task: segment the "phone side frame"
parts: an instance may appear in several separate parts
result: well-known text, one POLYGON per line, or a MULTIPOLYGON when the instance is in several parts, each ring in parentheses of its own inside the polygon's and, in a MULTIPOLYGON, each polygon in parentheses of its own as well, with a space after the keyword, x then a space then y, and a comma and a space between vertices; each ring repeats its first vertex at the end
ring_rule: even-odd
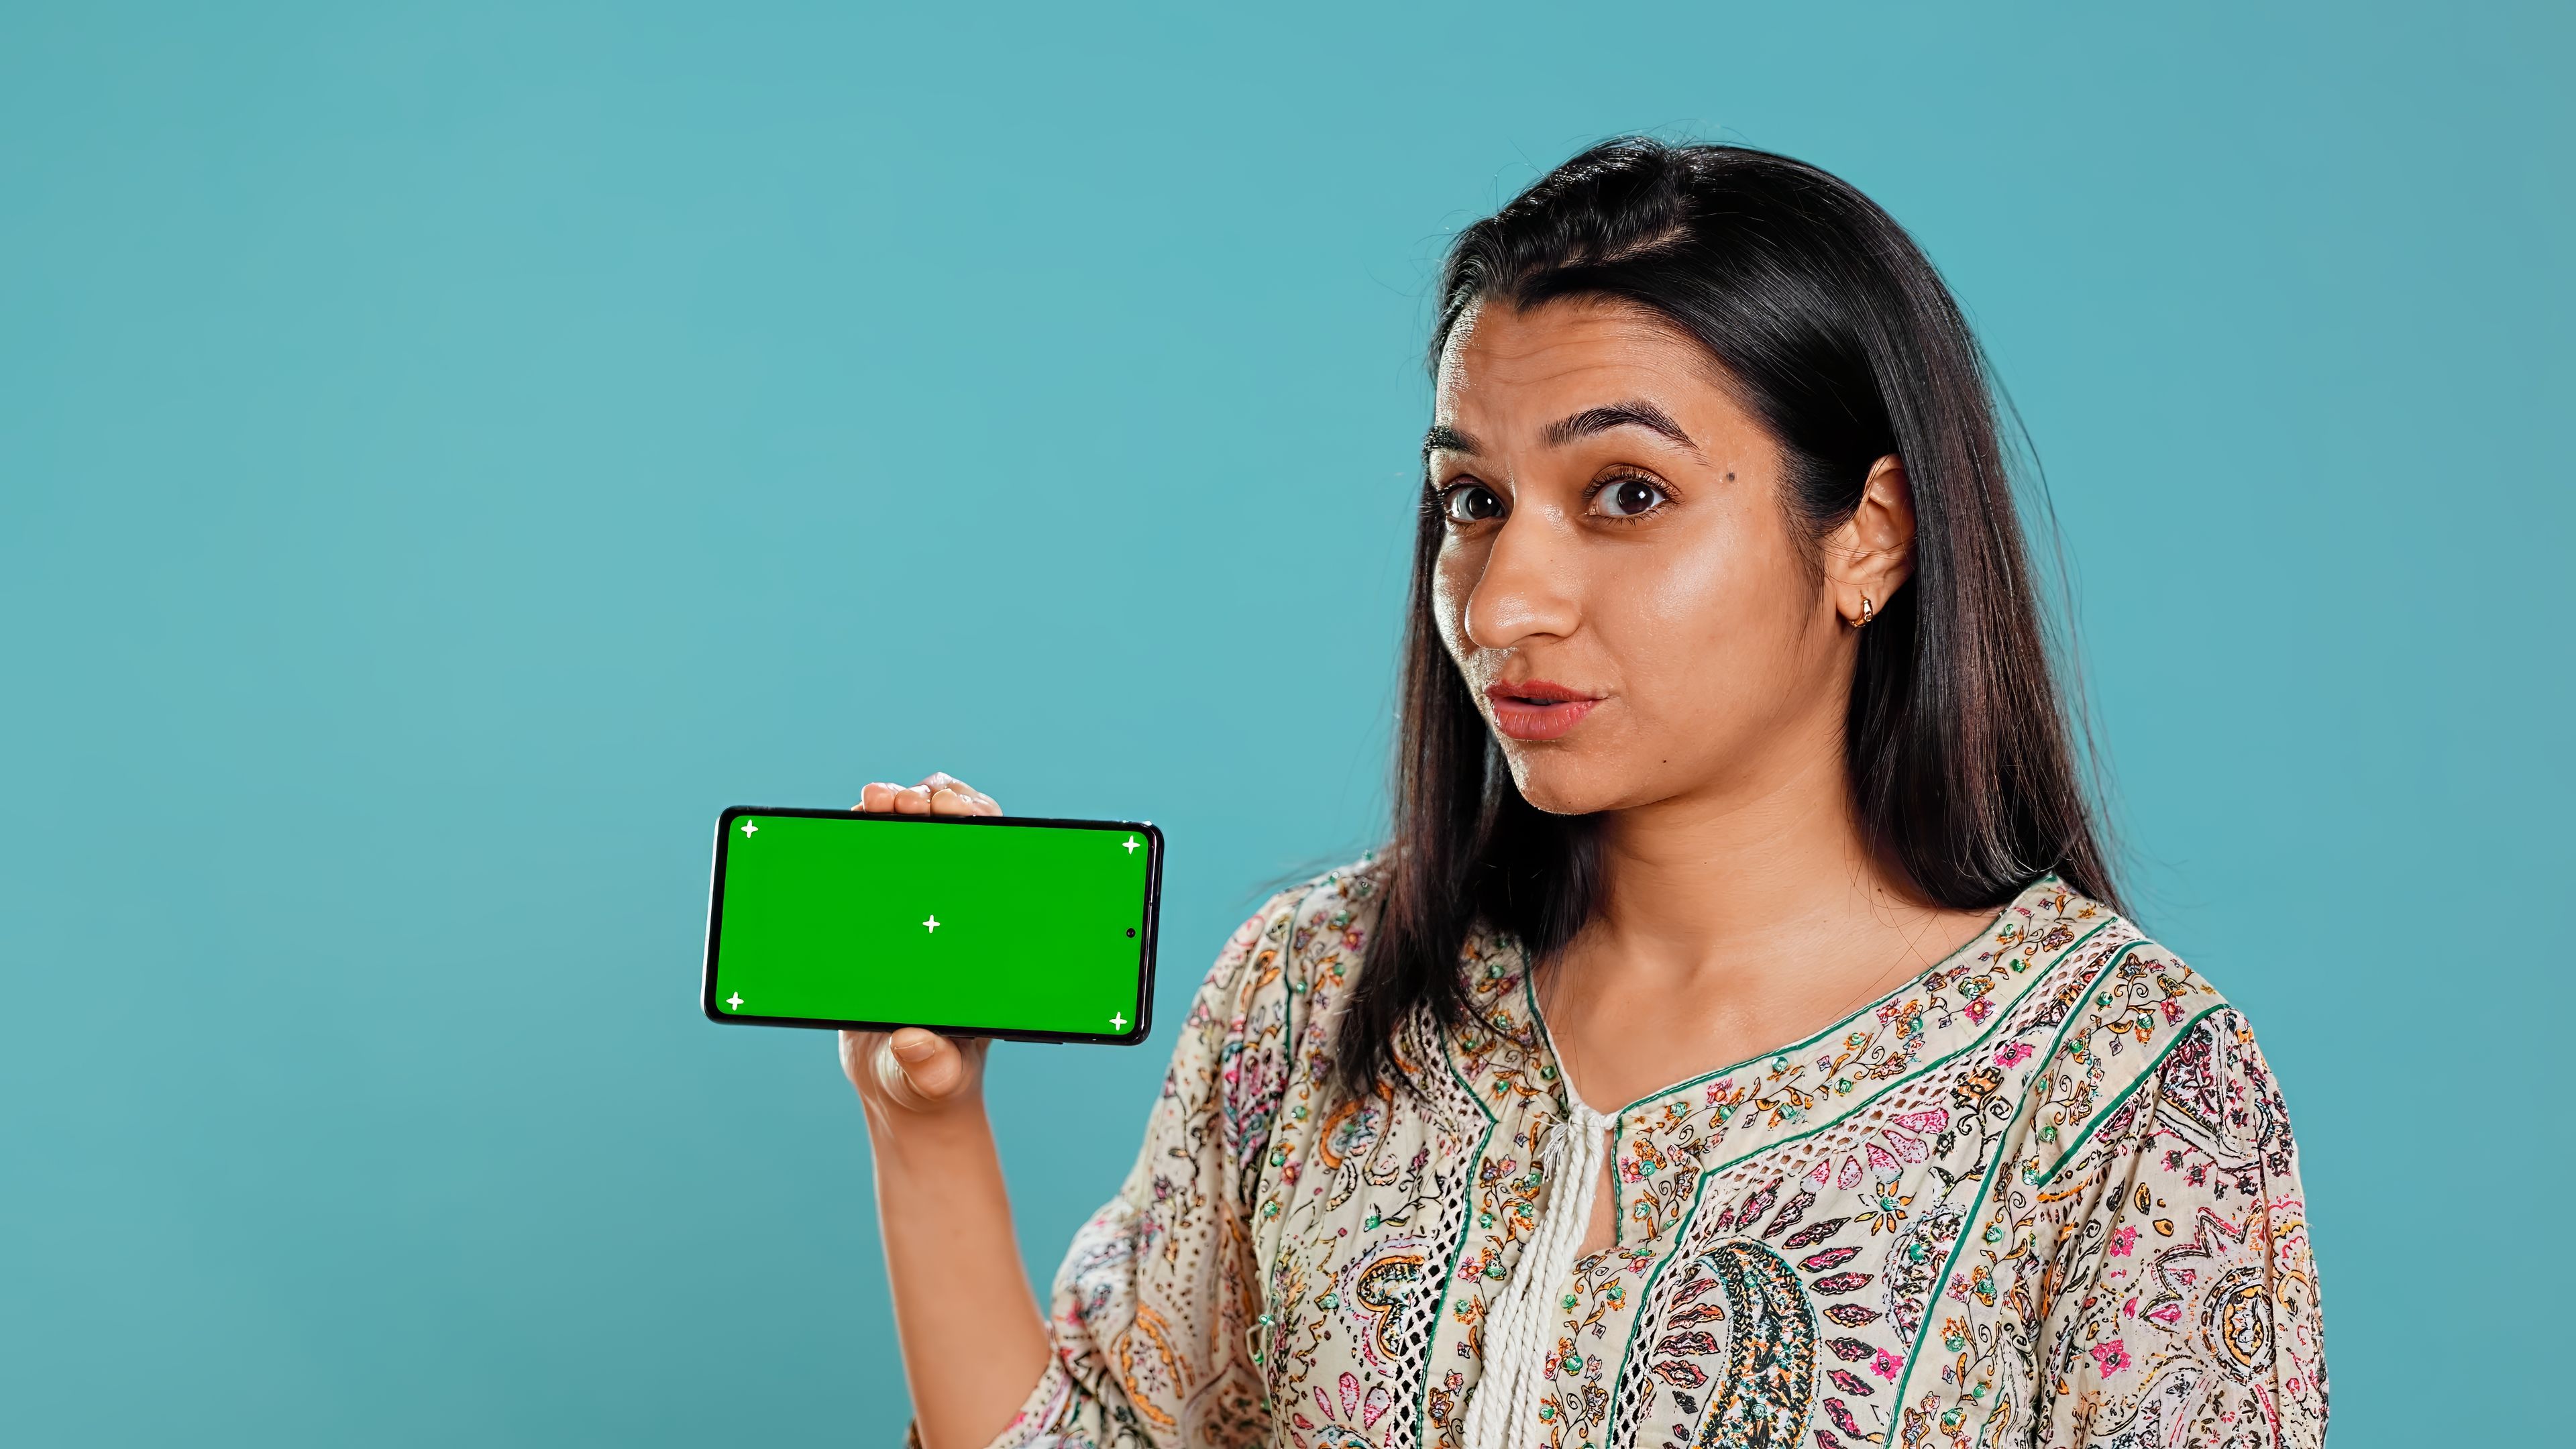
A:
POLYGON ((727 806, 719 815, 713 842, 701 990, 701 1009, 708 1019, 719 1024, 884 1031, 914 1025, 948 1036, 1034 1042, 1130 1046, 1142 1044, 1151 1032, 1159 950, 1159 914, 1165 835, 1153 822, 1050 817, 907 814, 800 807, 727 806), (726 854, 733 822, 745 816, 855 819, 870 823, 1119 830, 1146 835, 1149 851, 1136 1021, 1127 1033, 1089 1033, 816 1018, 756 1016, 722 1011, 715 996, 726 854))

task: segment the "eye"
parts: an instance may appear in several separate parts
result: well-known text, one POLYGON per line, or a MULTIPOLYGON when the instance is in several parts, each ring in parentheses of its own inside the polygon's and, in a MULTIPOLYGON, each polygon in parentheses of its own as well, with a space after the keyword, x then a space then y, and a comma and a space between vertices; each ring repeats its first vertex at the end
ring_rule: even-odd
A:
POLYGON ((1600 513, 1611 517, 1628 518, 1640 516, 1669 501, 1669 496, 1661 486, 1643 477, 1629 476, 1610 481, 1595 493, 1595 509, 1600 513))
POLYGON ((1444 517, 1452 523, 1468 523, 1500 517, 1504 511, 1503 501, 1483 484, 1465 481, 1450 486, 1438 493, 1438 505, 1444 517))

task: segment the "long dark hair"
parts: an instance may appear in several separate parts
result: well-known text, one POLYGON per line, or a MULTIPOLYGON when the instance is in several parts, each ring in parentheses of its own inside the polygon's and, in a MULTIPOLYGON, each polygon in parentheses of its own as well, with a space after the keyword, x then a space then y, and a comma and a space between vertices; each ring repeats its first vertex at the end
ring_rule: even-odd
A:
MULTIPOLYGON (((1893 454, 1905 465, 1917 520, 1913 575, 1861 634, 1846 727, 1846 758, 1861 832, 1932 901, 1955 910, 1995 909, 2043 873, 2115 908, 2120 904, 2051 663, 1982 353, 1935 268, 1896 221, 1844 181, 1807 164, 1748 148, 1623 138, 1584 151, 1455 239, 1441 274, 1433 367, 1467 308, 1482 302, 1524 307, 1574 295, 1622 300, 1658 313, 1704 345, 1783 450, 1787 509, 1812 540, 1851 515, 1874 460, 1893 454)), ((1450 1027, 1468 1008, 1458 957, 1476 926, 1513 935, 1533 962, 1565 946, 1596 909, 1603 885, 1594 817, 1548 815, 1524 801, 1437 629, 1431 587, 1444 524, 1426 493, 1418 527, 1403 662, 1392 837, 1381 917, 1342 1024, 1336 1076, 1359 1092, 1395 1076, 1394 1033, 1417 1008, 1450 1027)))

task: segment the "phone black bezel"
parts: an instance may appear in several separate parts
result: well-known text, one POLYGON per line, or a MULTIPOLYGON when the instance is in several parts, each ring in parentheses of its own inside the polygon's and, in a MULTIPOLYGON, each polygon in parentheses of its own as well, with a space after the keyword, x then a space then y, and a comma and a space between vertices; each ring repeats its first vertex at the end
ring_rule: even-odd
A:
POLYGON ((1159 897, 1165 839, 1159 828, 1150 822, 1040 817, 910 814, 790 807, 730 806, 719 813, 714 842, 701 996, 702 1012, 719 1024, 871 1030, 888 1030, 922 1023, 763 1016, 720 1011, 715 992, 726 855, 732 822, 745 816, 842 819, 871 824, 1070 828, 1141 833, 1147 837, 1150 854, 1143 921, 1137 1008, 1133 1030, 1125 1033, 1069 1033, 1014 1028, 940 1025, 924 1027, 944 1035, 1020 1041, 1112 1045, 1140 1045, 1150 1034, 1159 929, 1159 897))

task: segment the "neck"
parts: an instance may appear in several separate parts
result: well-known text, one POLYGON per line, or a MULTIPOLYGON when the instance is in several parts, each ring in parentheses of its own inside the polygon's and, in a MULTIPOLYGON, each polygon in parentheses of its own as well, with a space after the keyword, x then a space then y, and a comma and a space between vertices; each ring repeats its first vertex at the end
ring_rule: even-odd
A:
POLYGON ((1838 736, 1826 735, 1813 746, 1753 779, 1727 782, 1700 792, 1619 812, 1604 821, 1601 844, 1606 898, 1588 934, 1612 957, 1657 975, 1693 978, 1720 971, 1737 988, 1756 985, 1747 975, 1787 970, 1812 975, 1832 944, 1878 934, 1932 914, 1901 877, 1873 854, 1858 828, 1838 736))
POLYGON ((1874 852, 1858 826, 1839 729, 1821 724, 1773 732, 1774 749, 1749 751, 1722 777, 1681 795, 1608 813, 1599 822, 1603 894, 1591 919, 1540 971, 1538 994, 1571 1087, 1594 1106, 1629 1101, 1727 1062, 1749 1060, 1820 1031, 1977 937, 1992 914, 1948 910, 1921 897, 1902 868, 1874 852))

